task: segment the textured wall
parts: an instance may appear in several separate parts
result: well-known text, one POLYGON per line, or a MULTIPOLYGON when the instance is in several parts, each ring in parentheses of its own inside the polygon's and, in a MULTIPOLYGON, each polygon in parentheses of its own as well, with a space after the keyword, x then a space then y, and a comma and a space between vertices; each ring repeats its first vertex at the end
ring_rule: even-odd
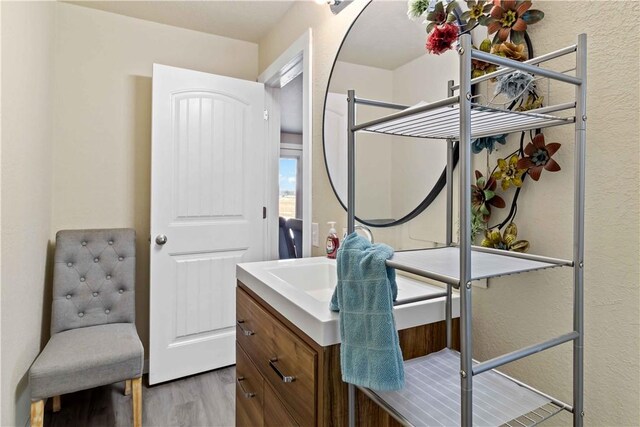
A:
POLYGON ((55 95, 55 132, 53 160, 53 201, 52 234, 59 229, 77 228, 133 227, 137 232, 136 323, 141 338, 147 349, 149 317, 149 238, 152 63, 157 63, 251 80, 257 77, 258 48, 256 44, 178 28, 74 5, 57 3, 55 95))
MULTIPOLYGON (((585 264, 585 420, 588 425, 633 426, 639 423, 638 401, 640 383, 639 310, 639 179, 639 92, 640 34, 635 27, 624 25, 603 28, 600 23, 621 21, 639 23, 640 4, 636 2, 565 2, 537 1, 533 6, 545 11, 546 18, 529 31, 538 55, 576 42, 578 33, 588 33, 588 95, 585 264)), ((492 280, 488 290, 479 290, 474 293, 474 336, 478 358, 483 359, 566 332, 572 328, 572 275, 567 271, 547 271, 492 280)), ((529 186, 521 193, 517 222, 520 236, 531 241, 531 252, 571 258, 573 155, 573 126, 548 129, 544 132, 547 142, 559 141, 563 146, 554 157, 562 167, 561 173, 543 173, 539 182, 529 186)), ((558 397, 571 401, 571 345, 567 344, 548 352, 510 365, 509 372, 558 397)), ((569 100, 570 93, 556 86, 551 93, 551 103, 569 100)))
MULTIPOLYGON (((638 71, 640 34, 634 25, 640 20, 639 2, 563 1, 536 1, 533 6, 545 11, 547 17, 530 31, 537 53, 541 54, 575 42, 578 33, 585 32, 589 35, 588 151, 587 156, 585 314, 586 318, 585 399, 586 425, 638 426, 638 400, 640 379, 638 255, 639 247, 639 145, 638 111, 639 79, 638 71)), ((570 269, 515 276, 492 280, 488 290, 474 290, 474 323, 475 357, 483 359, 566 332, 571 328, 572 283, 570 269)), ((323 7, 302 3, 294 6, 279 26, 260 42, 260 70, 264 68, 309 26, 314 30, 313 135, 313 221, 319 223, 321 237, 327 233, 326 220, 346 221, 346 216, 337 202, 328 181, 322 155, 322 109, 324 92, 335 55, 349 23, 363 6, 363 2, 357 1, 337 16, 331 16, 323 7)), ((556 155, 563 169, 560 173, 544 174, 538 185, 529 186, 520 197, 518 221, 521 236, 531 241, 533 253, 571 257, 572 170, 573 140, 572 127, 546 130, 548 141, 559 141, 564 145, 556 155)), ((562 399, 571 400, 571 345, 566 345, 510 365, 508 371, 562 399)), ((391 233, 397 234, 405 247, 418 245, 421 239, 437 239, 439 235, 423 232, 423 215, 407 225, 387 230, 374 230, 377 240, 389 242, 391 233)), ((551 102, 562 102, 565 91, 553 89, 551 102)), ((571 418, 564 416, 549 424, 569 425, 571 418)), ((445 208, 438 199, 433 207, 445 208)))
POLYGON ((40 350, 43 337, 43 305, 48 304, 45 289, 51 208, 51 162, 53 45, 52 41, 55 19, 55 4, 46 2, 2 2, 2 162, 1 166, 2 196, 2 237, 1 310, 2 314, 1 387, 1 414, 0 425, 24 425, 27 418, 29 403, 27 370, 40 350))

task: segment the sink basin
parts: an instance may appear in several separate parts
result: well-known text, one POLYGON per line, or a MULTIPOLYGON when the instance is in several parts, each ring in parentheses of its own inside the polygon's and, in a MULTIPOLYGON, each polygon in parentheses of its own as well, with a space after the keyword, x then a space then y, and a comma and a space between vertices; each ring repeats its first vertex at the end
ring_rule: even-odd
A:
MULTIPOLYGON (((326 262, 313 264, 299 265, 292 265, 267 269, 268 272, 295 288, 303 291, 310 296, 321 302, 329 302, 332 296, 337 283, 337 269, 336 262, 327 259, 326 262)), ((398 275, 396 281, 398 288, 398 293, 397 302, 401 302, 408 299, 428 295, 434 292, 433 286, 398 275)))
POLYGON ((337 273, 335 261, 324 263, 305 265, 293 265, 268 269, 268 272, 283 281, 298 289, 300 289, 318 301, 326 302, 330 301, 337 282, 337 273))
MULTIPOLYGON (((339 314, 329 310, 329 303, 337 282, 336 261, 322 257, 243 263, 237 265, 236 274, 239 281, 316 342, 322 346, 332 345, 340 342, 339 322, 339 314)), ((410 302, 394 307, 394 316, 397 329, 406 329, 443 320, 445 308, 444 297, 439 297, 424 301, 410 302)), ((442 292, 443 288, 397 274, 398 294, 397 302, 442 292)), ((453 317, 459 316, 458 296, 454 294, 453 317)))

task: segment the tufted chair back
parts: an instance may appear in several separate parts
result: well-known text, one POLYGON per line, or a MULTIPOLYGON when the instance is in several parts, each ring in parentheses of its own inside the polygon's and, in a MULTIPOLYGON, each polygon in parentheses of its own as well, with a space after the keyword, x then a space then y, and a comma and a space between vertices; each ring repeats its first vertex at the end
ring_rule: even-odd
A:
POLYGON ((96 229, 92 230, 65 230, 57 232, 54 271, 51 334, 71 329, 113 323, 133 323, 135 319, 135 296, 134 292, 135 274, 135 231, 131 229, 96 229))

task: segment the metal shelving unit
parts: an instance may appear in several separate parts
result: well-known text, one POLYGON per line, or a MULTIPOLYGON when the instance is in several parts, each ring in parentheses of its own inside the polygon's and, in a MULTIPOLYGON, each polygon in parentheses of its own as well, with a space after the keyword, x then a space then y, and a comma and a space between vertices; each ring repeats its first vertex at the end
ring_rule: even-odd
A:
MULTIPOLYGON (((396 252, 386 265, 438 281, 446 284, 447 349, 405 362, 405 389, 393 392, 379 392, 357 387, 404 425, 429 426, 451 425, 458 422, 463 426, 482 425, 533 426, 562 411, 572 412, 574 426, 583 426, 583 359, 584 181, 586 130, 586 34, 580 34, 576 44, 524 62, 518 62, 472 49, 470 35, 461 35, 458 50, 460 57, 460 85, 449 84, 449 97, 437 102, 410 107, 379 101, 356 98, 355 91, 348 91, 348 231, 353 233, 355 222, 355 141, 357 132, 372 132, 393 135, 447 140, 446 245, 438 248, 396 252), (573 256, 570 260, 477 247, 471 244, 471 140, 480 137, 568 124, 575 125, 574 179, 573 256), (483 362, 472 361, 472 280, 553 268, 572 267, 574 283, 573 331, 483 362), (575 101, 524 112, 511 111, 474 104, 471 89, 473 85, 513 71, 519 70, 575 86, 575 101), (573 406, 561 401, 496 370, 500 366, 568 342, 573 342, 573 406), (460 237, 457 245, 453 241, 453 161, 454 141, 459 141, 459 209, 460 237), (396 109, 401 111, 361 124, 355 122, 356 104, 396 109), (452 287, 460 290, 460 352, 452 351, 452 287), (575 53, 575 76, 540 67, 542 63, 575 53), (472 58, 501 66, 497 71, 474 79, 470 78, 472 58)), ((349 426, 355 427, 355 386, 349 384, 349 426)))

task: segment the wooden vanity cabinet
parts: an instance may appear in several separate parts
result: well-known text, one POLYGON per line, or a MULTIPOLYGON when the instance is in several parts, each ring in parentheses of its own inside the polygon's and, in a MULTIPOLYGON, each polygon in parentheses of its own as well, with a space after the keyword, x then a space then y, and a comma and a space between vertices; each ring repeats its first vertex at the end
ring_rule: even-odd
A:
POLYGON ((267 384, 265 387, 265 397, 263 410, 264 426, 269 427, 297 426, 299 425, 288 412, 281 400, 277 397, 276 393, 271 386, 267 384))
POLYGON ((242 426, 263 427, 264 380, 260 374, 241 347, 236 343, 236 426, 242 426))
MULTIPOLYGON (((236 426, 279 427, 294 425, 307 426, 347 426, 347 385, 341 381, 339 344, 325 347, 319 345, 240 282, 238 281, 236 307, 237 324, 236 407, 236 426)), ((405 360, 425 355, 443 349, 446 344, 446 329, 444 321, 399 331, 400 343, 405 360)), ((363 394, 357 392, 358 426, 395 426, 399 424, 363 394)), ((454 342, 459 342, 458 322, 454 319, 454 342)))

